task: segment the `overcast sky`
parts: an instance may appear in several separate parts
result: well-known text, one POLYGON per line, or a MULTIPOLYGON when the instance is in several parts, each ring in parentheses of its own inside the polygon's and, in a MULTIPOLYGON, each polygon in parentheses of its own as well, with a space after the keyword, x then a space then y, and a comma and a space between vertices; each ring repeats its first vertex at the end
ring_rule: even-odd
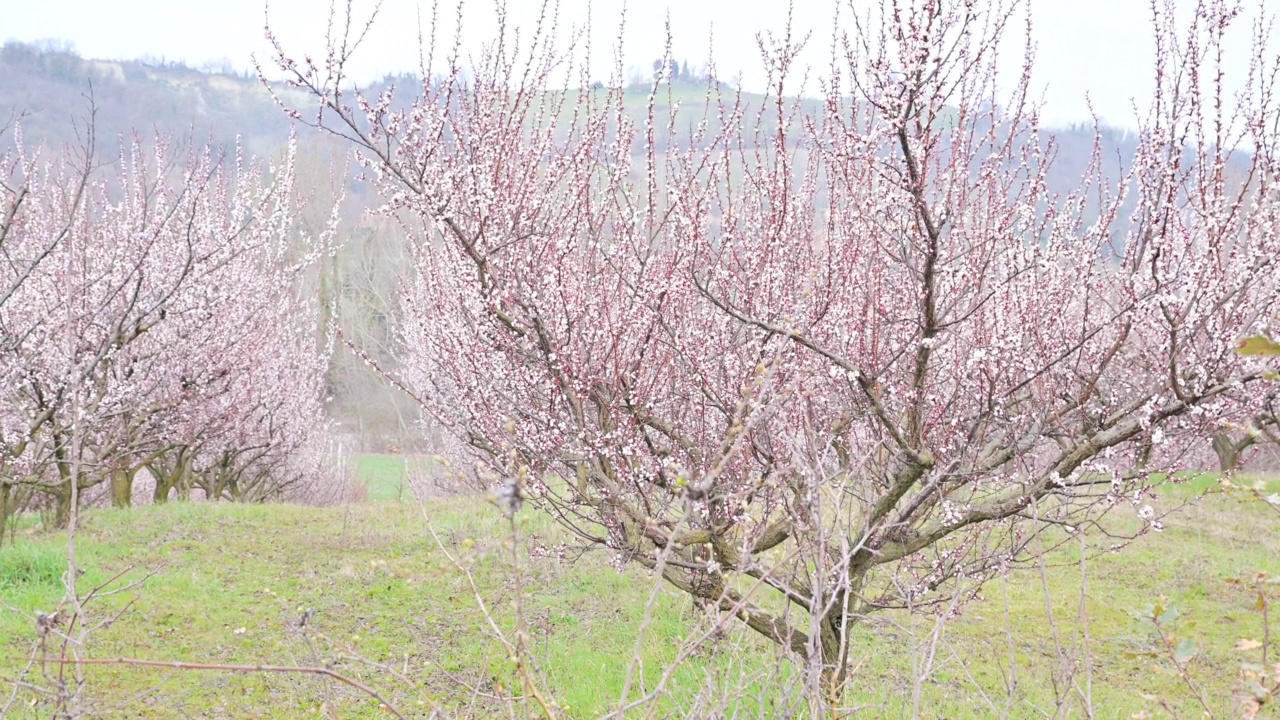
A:
MULTIPOLYGON (((150 56, 182 61, 194 66, 225 59, 240 70, 251 67, 251 53, 266 61, 263 0, 2 0, 0 38, 30 42, 51 37, 69 41, 84 58, 128 59, 150 56)), ((1152 74, 1152 38, 1148 0, 1031 0, 1037 54, 1034 84, 1046 99, 1045 118, 1051 125, 1088 120, 1086 96, 1107 123, 1132 127, 1134 100, 1144 103, 1152 74)), ((747 89, 758 90, 762 78, 755 36, 760 31, 781 29, 787 15, 786 3, 764 0, 701 0, 632 2, 628 6, 623 42, 626 66, 645 73, 662 50, 668 11, 672 20, 674 56, 700 66, 712 49, 720 78, 739 78, 747 89)), ((379 22, 358 60, 357 76, 371 77, 417 68, 417 17, 430 14, 430 2, 384 0, 379 22)), ((318 0, 271 0, 270 22, 291 51, 321 52, 328 4, 318 0)), ((595 55, 602 75, 608 71, 608 51, 616 43, 622 0, 561 0, 562 25, 586 25, 589 6, 595 55)), ((831 37, 834 0, 797 0, 794 12, 796 29, 812 33, 807 61, 821 72, 831 37)), ((465 0, 464 47, 476 47, 495 32, 493 0, 465 0)), ((1239 52, 1228 59, 1228 70, 1243 75, 1250 30, 1247 16, 1235 31, 1239 52)), ((510 0, 511 24, 529 24, 536 18, 536 1, 510 0)), ((450 0, 440 9, 450 27, 456 5, 450 0)), ((371 0, 357 0, 357 14, 367 15, 371 0)), ((1011 44, 1006 50, 1012 70, 1019 49, 1011 44)), ((864 7, 869 0, 853 0, 855 7, 864 7)), ((1184 10, 1191 0, 1177 0, 1184 10)))

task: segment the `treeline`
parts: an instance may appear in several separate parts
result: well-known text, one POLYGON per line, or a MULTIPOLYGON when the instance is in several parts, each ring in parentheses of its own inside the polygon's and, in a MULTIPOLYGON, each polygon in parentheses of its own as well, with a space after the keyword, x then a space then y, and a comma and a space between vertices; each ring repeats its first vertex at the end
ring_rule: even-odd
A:
POLYGON ((131 504, 134 480, 144 471, 154 482, 154 502, 200 490, 211 499, 252 500, 287 497, 316 501, 333 498, 332 445, 324 412, 324 373, 332 345, 321 331, 319 307, 308 276, 334 242, 334 222, 303 228, 293 149, 269 165, 234 149, 203 144, 137 140, 117 148, 118 162, 104 168, 95 162, 96 138, 90 122, 79 153, 50 153, 21 145, 0 156, 0 246, 6 261, 0 269, 0 522, 28 508, 46 509, 51 525, 64 526, 90 493, 105 485, 115 506, 131 504))

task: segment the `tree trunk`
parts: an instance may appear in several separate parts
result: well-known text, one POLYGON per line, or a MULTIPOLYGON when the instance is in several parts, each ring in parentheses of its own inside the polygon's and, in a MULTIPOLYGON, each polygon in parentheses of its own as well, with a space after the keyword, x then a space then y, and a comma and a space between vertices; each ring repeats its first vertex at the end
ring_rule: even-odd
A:
MULTIPOLYGON (((63 529, 69 527, 73 500, 78 500, 78 494, 72 484, 79 480, 72 471, 74 467, 66 455, 64 448, 59 438, 59 446, 55 452, 57 459, 55 463, 60 482, 48 491, 55 497, 55 512, 52 518, 52 529, 63 529)), ((50 520, 46 515, 46 524, 50 520)))
POLYGON ((153 497, 153 502, 157 504, 167 502, 173 490, 181 484, 189 469, 188 453, 185 448, 179 448, 173 466, 163 471, 158 471, 152 466, 151 471, 155 479, 155 485, 153 497))
POLYGON ((118 470, 112 472, 110 481, 112 505, 116 508, 126 508, 131 507, 133 484, 136 470, 118 470))
POLYGON ((153 495, 153 503, 157 504, 166 503, 169 498, 169 494, 172 487, 168 479, 164 474, 157 475, 153 495))
POLYGON ((1225 433, 1219 433, 1212 436, 1212 446, 1218 458, 1220 472, 1227 473, 1237 470, 1241 453, 1257 441, 1254 437, 1247 435, 1239 441, 1234 441, 1225 433))
POLYGON ((168 471, 158 471, 153 467, 151 471, 155 479, 155 484, 153 492, 153 503, 157 504, 166 503, 173 487, 174 479, 177 473, 176 464, 175 469, 168 471))
POLYGON ((821 620, 819 630, 823 666, 821 676, 823 694, 830 717, 837 718, 842 716, 840 710, 848 684, 849 642, 848 632, 862 613, 857 601, 866 582, 867 567, 859 569, 850 568, 849 586, 834 590, 833 604, 821 620))
POLYGON ((55 510, 52 520, 52 529, 63 529, 69 527, 72 508, 72 489, 69 481, 59 484, 52 492, 55 499, 55 510))
POLYGON ((4 480, 0 478, 0 547, 4 547, 5 541, 6 531, 9 525, 10 514, 12 510, 10 506, 11 499, 13 498, 12 485, 4 480))

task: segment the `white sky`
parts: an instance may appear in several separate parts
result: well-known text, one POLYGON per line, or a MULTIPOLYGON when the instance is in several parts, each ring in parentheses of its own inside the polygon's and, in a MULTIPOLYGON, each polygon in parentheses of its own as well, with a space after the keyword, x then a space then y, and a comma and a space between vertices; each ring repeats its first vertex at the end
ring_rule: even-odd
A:
MULTIPOLYGON (((181 60, 192 66, 227 58, 237 69, 249 68, 251 52, 266 62, 269 56, 263 34, 264 0, 0 0, 0 40, 33 41, 50 37, 70 41, 84 58, 132 59, 145 55, 181 60)), ((1030 0, 1037 44, 1035 87, 1045 93, 1045 120, 1052 125, 1088 120, 1086 95, 1108 124, 1133 126, 1132 101, 1144 104, 1152 73, 1152 35, 1148 0, 1030 0)), ((710 41, 720 79, 740 78, 746 89, 758 90, 762 77, 755 33, 783 28, 787 4, 765 0, 632 0, 628 7, 624 42, 626 66, 648 74, 653 59, 661 54, 668 10, 673 21, 673 55, 697 67, 706 60, 710 41)), ((379 22, 358 59, 357 77, 373 78, 387 72, 410 71, 417 67, 418 3, 413 0, 384 0, 379 22)), ((328 6, 323 0, 271 0, 271 24, 290 50, 321 53, 328 6)), ((561 0, 562 25, 585 23, 590 6, 598 75, 606 76, 623 6, 622 0, 561 0)), ((794 18, 798 30, 813 32, 806 61, 821 73, 830 45, 834 0, 795 0, 794 18)), ((464 47, 475 47, 491 37, 495 28, 493 0, 464 0, 464 47)), ((1228 59, 1228 72, 1243 77, 1250 34, 1249 16, 1238 21, 1234 37, 1240 52, 1228 59)), ((538 3, 533 0, 508 0, 512 24, 532 23, 538 3)), ((1013 70, 1020 55, 1020 38, 1014 37, 1005 51, 1013 70)), ((445 24, 452 28, 456 0, 449 0, 440 7, 445 24)), ((372 7, 372 0, 355 0, 361 17, 372 7)), ((1184 14, 1191 0, 1176 0, 1184 14)), ((424 17, 430 14, 429 0, 421 4, 424 17)), ((853 0, 856 7, 863 8, 870 0, 853 0)), ((847 0, 841 14, 848 17, 847 0)))

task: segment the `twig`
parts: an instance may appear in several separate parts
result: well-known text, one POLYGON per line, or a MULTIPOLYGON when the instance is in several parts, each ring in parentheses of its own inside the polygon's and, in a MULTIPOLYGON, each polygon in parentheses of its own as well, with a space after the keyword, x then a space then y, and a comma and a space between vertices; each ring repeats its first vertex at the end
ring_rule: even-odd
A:
POLYGON ((376 690, 361 682, 328 668, 304 666, 253 665, 199 663, 122 658, 40 658, 38 662, 82 665, 122 665, 181 670, 264 673, 301 674, 325 676, 343 683, 379 701, 382 708, 401 720, 408 719, 376 690))

